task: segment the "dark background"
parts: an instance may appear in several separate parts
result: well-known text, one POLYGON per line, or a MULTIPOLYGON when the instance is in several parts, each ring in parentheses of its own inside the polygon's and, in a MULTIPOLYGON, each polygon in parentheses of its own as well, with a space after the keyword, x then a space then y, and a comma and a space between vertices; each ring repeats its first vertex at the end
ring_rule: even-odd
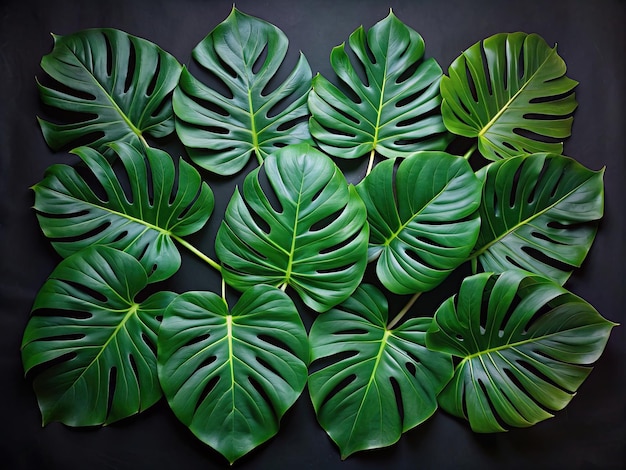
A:
MULTIPOLYGON (((45 168, 52 163, 76 161, 65 153, 53 153, 45 144, 34 116, 43 114, 34 78, 43 75, 38 61, 53 48, 50 33, 66 35, 88 27, 114 27, 155 42, 183 63, 189 63, 192 48, 231 12, 232 1, 158 0, 61 1, 0 0, 0 299, 0 468, 12 469, 112 469, 165 468, 210 469, 227 467, 226 460, 194 438, 162 401, 146 413, 102 429, 71 429, 55 422, 43 428, 31 382, 23 378, 19 348, 33 298, 59 259, 39 230, 32 207, 34 194, 28 188, 42 178, 45 168)), ((565 153, 594 170, 605 167, 606 211, 596 241, 582 269, 576 271, 566 287, 592 304, 609 320, 626 324, 624 289, 624 138, 625 1, 397 1, 241 1, 235 4, 242 11, 270 21, 286 33, 291 43, 286 66, 293 67, 298 50, 305 52, 313 71, 334 78, 328 59, 331 48, 347 40, 349 34, 361 24, 368 28, 388 14, 390 7, 401 20, 424 36, 427 56, 435 57, 444 70, 467 46, 498 32, 522 31, 539 33, 550 45, 558 43, 558 51, 568 64, 568 76, 580 82, 572 137, 565 142, 565 153)), ((492 435, 475 435, 466 423, 439 411, 429 421, 404 435, 398 444, 386 449, 358 453, 341 462, 338 450, 317 424, 306 391, 283 419, 279 435, 234 464, 238 469, 413 469, 489 469, 516 468, 623 469, 625 462, 626 339, 623 326, 614 329, 602 358, 569 406, 554 417, 533 427, 492 435)), ((197 289, 218 290, 217 278, 209 268, 183 252, 183 267, 166 287, 179 292, 197 289)), ((217 205, 208 229, 190 240, 205 252, 213 255, 213 237, 232 190, 233 181, 224 182, 203 172, 216 194, 217 205)), ((435 306, 455 289, 453 279, 444 287, 420 300, 415 309, 418 314, 431 315, 435 306)), ((160 145, 176 156, 185 152, 173 138, 160 145)), ((348 164, 349 178, 358 179, 365 167, 348 164)), ((313 317, 305 311, 305 320, 308 325, 313 317)))

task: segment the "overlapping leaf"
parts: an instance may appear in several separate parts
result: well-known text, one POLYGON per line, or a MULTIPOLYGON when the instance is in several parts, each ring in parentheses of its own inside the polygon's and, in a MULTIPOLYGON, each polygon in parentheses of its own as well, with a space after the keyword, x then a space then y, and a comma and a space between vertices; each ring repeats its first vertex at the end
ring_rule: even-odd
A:
POLYGON ((510 427, 527 427, 552 416, 552 412, 564 408, 591 370, 590 366, 601 354, 614 324, 606 320, 589 304, 548 279, 519 271, 508 271, 500 275, 483 273, 464 279, 457 298, 451 297, 437 310, 432 327, 427 333, 426 344, 430 349, 452 354, 461 358, 453 378, 439 396, 441 407, 454 415, 468 419, 473 430, 479 432, 492 432, 503 431, 510 427))
POLYGON ((312 116, 310 123, 311 132, 323 150, 333 156, 344 158, 356 158, 374 151, 388 158, 406 155, 417 150, 444 150, 449 141, 439 110, 440 103, 439 84, 442 74, 441 68, 434 59, 424 59, 425 44, 421 36, 390 13, 388 17, 373 26, 367 33, 360 27, 350 35, 349 45, 358 60, 353 64, 343 45, 333 48, 330 58, 331 65, 347 89, 347 94, 319 74, 313 79, 313 91, 309 95, 309 106, 312 116), (366 78, 362 79, 358 71, 361 67, 365 70, 366 78))
POLYGON ((448 354, 429 351, 425 346, 426 331, 431 323, 431 318, 412 318, 393 330, 387 329, 388 312, 387 301, 381 292, 372 285, 364 284, 359 287, 352 297, 334 309, 318 317, 311 328, 310 337, 313 361, 318 360, 325 365, 309 376, 309 391, 320 423, 339 447, 343 458, 357 451, 391 445, 399 439, 402 433, 416 426, 431 416, 437 408, 436 396, 452 375, 452 361, 448 354))
POLYGON ((465 261, 476 241, 480 225, 477 209, 480 203, 481 183, 465 159, 442 152, 423 151, 404 159, 394 172, 394 162, 390 160, 381 163, 356 187, 366 206, 370 228, 369 259, 378 258, 376 272, 383 285, 391 291, 400 294, 428 291, 442 282, 452 270, 465 261))
POLYGON ((353 186, 349 186, 341 172, 329 158, 307 144, 288 146, 269 156, 262 167, 251 172, 244 181, 243 196, 236 190, 228 206, 216 239, 216 253, 223 265, 222 274, 228 284, 242 291, 260 283, 278 286, 289 285, 298 293, 306 304, 318 311, 324 311, 346 299, 357 288, 366 267, 368 230, 365 207, 353 186), (261 183, 261 178, 267 178, 269 186, 266 190, 261 183))
POLYGON ((176 294, 168 292, 160 292, 137 304, 133 297, 147 285, 147 277, 144 269, 132 255, 108 247, 94 246, 63 260, 52 273, 35 299, 32 316, 27 325, 22 342, 22 358, 26 374, 34 374, 34 387, 45 424, 56 420, 72 426, 88 426, 108 424, 145 410, 156 402, 162 394, 157 375, 156 352, 156 340, 160 316, 176 294))
POLYGON ((67 122, 56 123, 40 119, 41 129, 48 145, 56 150, 80 140, 102 153, 109 152, 107 144, 116 141, 129 143, 138 147, 145 134, 155 137, 163 137, 174 131, 174 118, 171 105, 171 93, 178 83, 181 67, 175 58, 150 42, 130 35, 118 30, 105 28, 84 30, 68 36, 54 36, 54 47, 51 53, 42 58, 41 67, 55 82, 49 86, 39 85, 40 96, 44 103, 67 113, 67 122))
POLYGON ((577 105, 573 91, 578 82, 565 77, 566 65, 554 48, 550 48, 539 35, 520 33, 497 34, 473 45, 451 64, 448 76, 441 79, 442 113, 445 125, 453 133, 478 139, 478 149, 485 158, 492 160, 528 153, 545 152, 562 153, 562 140, 571 134, 572 114, 577 105))
POLYGON ((173 302, 166 313, 159 336, 158 354, 159 374, 165 395, 174 413, 198 438, 224 455, 231 463, 277 433, 280 419, 302 392, 306 382, 309 353, 306 331, 294 305, 287 295, 277 289, 264 285, 259 285, 247 290, 230 312, 222 298, 208 292, 191 292, 183 294, 173 302))
POLYGON ((229 175, 240 171, 254 154, 260 162, 280 146, 311 140, 305 119, 308 114, 306 99, 311 86, 311 72, 305 57, 301 54, 295 68, 283 82, 275 86, 269 82, 274 80, 286 55, 289 41, 281 30, 271 24, 233 9, 231 14, 193 49, 193 58, 218 81, 219 86, 209 86, 193 76, 187 69, 183 69, 179 85, 174 94, 174 108, 177 118, 177 132, 194 163, 218 174, 229 175))
POLYGON ((131 194, 127 194, 109 162, 98 152, 86 146, 74 151, 87 166, 103 190, 104 196, 100 194, 90 179, 86 180, 75 168, 65 165, 53 165, 46 172, 44 179, 33 188, 36 196, 35 207, 42 231, 50 238, 55 249, 64 257, 95 244, 105 244, 129 252, 139 259, 153 281, 162 280, 172 275, 180 266, 180 254, 172 239, 194 233, 205 224, 213 209, 213 195, 207 184, 202 182, 197 171, 181 159, 179 163, 178 179, 172 158, 162 150, 146 149, 146 156, 128 144, 118 143, 111 145, 122 162, 130 184, 131 194))
POLYGON ((604 195, 602 178, 603 171, 591 171, 570 158, 551 154, 537 154, 517 157, 493 163, 480 171, 479 176, 485 181, 481 206, 479 212, 483 222, 474 255, 486 271, 500 272, 520 267, 528 271, 544 275, 562 284, 567 280, 574 268, 581 265, 591 246, 597 230, 597 220, 603 216, 604 195))

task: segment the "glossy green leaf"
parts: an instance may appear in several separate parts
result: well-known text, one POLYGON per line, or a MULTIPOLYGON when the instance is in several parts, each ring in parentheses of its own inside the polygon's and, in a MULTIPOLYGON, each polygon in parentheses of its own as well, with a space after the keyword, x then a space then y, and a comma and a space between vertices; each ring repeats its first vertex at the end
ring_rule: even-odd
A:
POLYGON ((566 65, 554 48, 550 48, 540 36, 518 32, 510 34, 497 34, 473 45, 454 61, 449 69, 448 76, 441 79, 442 113, 445 125, 453 133, 478 139, 478 149, 485 158, 492 160, 528 153, 544 152, 563 153, 562 140, 571 134, 572 115, 577 105, 573 91, 578 82, 565 77, 566 65))
POLYGON ((150 42, 114 29, 88 29, 66 36, 54 36, 54 47, 51 53, 43 57, 40 67, 55 81, 49 86, 39 85, 41 100, 47 105, 68 113, 66 122, 56 123, 40 119, 41 129, 48 145, 55 150, 73 144, 78 140, 103 153, 108 152, 107 144, 116 141, 129 143, 138 147, 145 135, 163 138, 174 131, 174 119, 171 103, 171 93, 177 84, 181 67, 175 58, 150 42))
POLYGON ((481 195, 481 183, 465 159, 442 152, 424 151, 407 158, 397 165, 391 160, 381 162, 356 188, 366 206, 370 228, 369 257, 377 260, 376 274, 386 288, 395 293, 402 294, 428 291, 440 284, 455 268, 465 261, 475 244, 480 226, 477 210, 481 195))
POLYGON ((346 299, 356 288, 363 276, 367 260, 367 241, 369 232, 366 220, 366 210, 354 187, 348 185, 342 173, 328 157, 307 144, 288 146, 269 156, 262 167, 251 172, 244 181, 242 194, 236 190, 226 210, 225 217, 216 237, 216 253, 223 265, 222 274, 228 284, 242 291, 260 283, 278 286, 289 285, 296 291, 307 305, 319 312, 324 311, 346 299), (270 184, 262 184, 261 179, 267 180, 270 184))
POLYGON ((536 154, 528 156, 521 156, 493 163, 479 171, 479 177, 485 181, 481 206, 479 211, 483 222, 473 257, 477 257, 485 271, 501 272, 509 269, 520 268, 538 274, 544 275, 562 284, 567 280, 574 268, 581 265, 591 246, 597 230, 597 220, 602 217, 604 204, 603 171, 591 171, 570 158, 552 154, 536 154))
POLYGON ((151 281, 162 280, 172 275, 180 267, 181 258, 173 239, 196 232, 204 226, 213 209, 214 199, 210 188, 202 181, 197 171, 180 158, 178 176, 173 161, 167 153, 156 149, 148 149, 145 156, 127 143, 110 144, 122 163, 131 188, 128 194, 111 166, 103 156, 91 148, 81 147, 74 151, 87 166, 98 184, 94 184, 89 177, 86 181, 76 168, 65 165, 53 165, 46 171, 44 179, 33 187, 35 194, 35 207, 41 228, 59 254, 65 257, 94 244, 109 245, 128 252, 138 258, 150 276, 151 281))
POLYGON ((484 273, 466 278, 463 282, 458 295, 445 301, 435 314, 433 325, 427 334, 426 343, 430 349, 455 355, 460 358, 453 378, 439 396, 441 408, 468 421, 475 432, 492 432, 503 431, 510 427, 526 427, 553 416, 551 412, 563 409, 570 401, 575 392, 591 371, 590 365, 601 355, 614 324, 606 320, 589 304, 548 279, 519 271, 508 271, 499 275, 484 273))
POLYGON ((233 8, 232 13, 194 48, 193 56, 202 69, 211 73, 218 85, 205 84, 184 68, 172 102, 177 118, 176 129, 190 156, 196 164, 213 172, 224 175, 234 174, 244 167, 252 155, 256 155, 259 163, 280 146, 311 140, 305 119, 308 114, 306 99, 311 86, 311 72, 303 53, 288 77, 280 83, 274 84, 287 52, 288 40, 282 31, 275 26, 262 20, 245 14, 233 8))
POLYGON ((71 426, 89 426, 107 424, 143 411, 158 401, 162 394, 157 375, 156 346, 159 319, 176 294, 160 291, 139 304, 133 299, 147 284, 147 277, 144 269, 132 255, 108 247, 96 246, 84 250, 62 261, 52 273, 35 298, 32 315, 25 330, 22 346, 22 359, 26 373, 34 376, 34 386, 45 425, 56 420, 71 426))
POLYGON ((391 445, 405 432, 429 418, 437 408, 436 396, 452 376, 453 368, 449 354, 429 351, 425 346, 426 331, 431 323, 431 318, 412 318, 392 330, 387 329, 388 311, 387 301, 381 292, 372 285, 364 284, 359 287, 352 297, 334 309, 318 317, 311 328, 310 337, 312 360, 323 366, 310 374, 309 381, 310 394, 319 422, 339 447, 343 459, 357 451, 391 445))
POLYGON ((306 383, 309 352, 306 330, 292 301, 280 290, 264 285, 258 285, 246 291, 231 311, 219 296, 208 292, 189 292, 181 295, 170 306, 163 321, 158 342, 159 375, 165 395, 174 413, 201 440, 221 453, 232 463, 277 433, 280 419, 300 395, 306 383))
POLYGON ((312 116, 309 125, 312 134, 324 151, 336 157, 347 158, 356 158, 374 151, 388 158, 403 156, 418 150, 444 150, 450 140, 443 123, 439 108, 441 101, 439 85, 442 74, 441 68, 434 59, 424 59, 425 44, 421 36, 390 13, 386 18, 375 25, 366 33, 362 25, 349 36, 349 45, 356 58, 351 60, 343 44, 334 48, 330 57, 331 65, 345 87, 346 93, 320 75, 315 76, 308 103, 312 116), (365 70, 365 78, 361 76, 361 69, 365 70))

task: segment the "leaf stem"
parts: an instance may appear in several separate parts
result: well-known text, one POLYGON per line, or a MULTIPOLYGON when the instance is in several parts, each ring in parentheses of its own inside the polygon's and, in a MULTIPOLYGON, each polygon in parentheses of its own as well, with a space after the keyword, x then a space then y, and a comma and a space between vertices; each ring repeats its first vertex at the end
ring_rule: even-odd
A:
POLYGON ((411 297, 407 303, 395 317, 388 323, 387 329, 390 330, 401 320, 410 309, 422 293, 423 292, 417 292, 411 297))
POLYGON ((285 282, 279 286, 279 289, 283 291, 284 292, 285 292, 288 285, 287 282, 285 282))
POLYGON ((370 153, 368 164, 365 176, 366 177, 368 176, 373 168, 374 164, 375 154, 375 149, 372 149, 370 153))
POLYGON ((203 253, 195 247, 185 240, 180 237, 173 234, 170 234, 171 237, 179 243, 208 264, 219 272, 221 273, 221 266, 215 261, 203 253))
POLYGON ((223 300, 226 305, 227 307, 228 305, 228 303, 226 297, 226 284, 224 279, 222 276, 221 283, 221 295, 223 300))
POLYGON ((474 152, 477 148, 477 144, 474 144, 463 156, 463 157, 465 160, 469 160, 469 159, 474 152))

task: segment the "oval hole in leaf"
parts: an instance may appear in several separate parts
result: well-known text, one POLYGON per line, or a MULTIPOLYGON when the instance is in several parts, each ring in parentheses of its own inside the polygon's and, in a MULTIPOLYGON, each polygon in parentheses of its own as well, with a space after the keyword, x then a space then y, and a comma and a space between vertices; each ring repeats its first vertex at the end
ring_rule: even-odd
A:
MULTIPOLYGON (((186 343, 183 347, 188 347, 204 341, 208 339, 211 335, 207 333, 195 337, 186 343)), ((211 358, 208 359, 216 360, 215 359, 215 357, 211 358)))
POLYGON ((151 350, 155 358, 157 355, 157 346, 155 342, 146 334, 142 332, 141 337, 146 346, 151 350))
POLYGON ((211 378, 207 383, 202 391, 199 395, 194 410, 194 414, 196 413, 199 407, 200 407, 207 397, 216 386, 220 380, 220 376, 218 375, 211 378))
POLYGON ((264 334, 257 335, 258 339, 264 342, 277 347, 289 353, 294 356, 297 356, 296 352, 288 345, 284 342, 277 338, 276 337, 264 334))
POLYGON ((158 79, 160 75, 161 65, 161 55, 157 53, 156 59, 156 63, 154 72, 150 82, 147 87, 145 93, 147 97, 151 96, 155 90, 158 79))
MULTIPOLYGON (((261 384, 257 380, 250 376, 248 378, 249 382, 255 390, 262 398, 264 402, 271 405, 274 403, 261 384)), ((275 421, 278 422, 280 421, 280 417, 278 411, 274 406, 270 406, 269 408, 272 412, 275 421)))
POLYGON ((109 300, 105 295, 81 283, 72 281, 67 279, 59 279, 58 281, 67 285, 77 290, 81 293, 87 296, 92 298, 101 303, 105 303, 109 300))
POLYGON ((110 414, 113 406, 114 397, 116 388, 117 378, 117 367, 113 366, 109 371, 108 382, 107 409, 106 414, 107 418, 110 414))
POLYGON ((309 368, 311 373, 319 371, 328 367, 336 363, 339 363, 358 355, 358 351, 343 351, 338 353, 316 359, 311 363, 309 368))
POLYGON ((395 377, 391 376, 389 378, 395 397, 395 401, 397 406, 398 412, 400 418, 400 422, 403 423, 404 421, 404 408, 403 399, 400 387, 395 377))
POLYGON ((352 383, 357 378, 356 374, 351 374, 338 383, 331 391, 327 394, 319 405, 319 409, 323 409, 330 400, 335 396, 342 390, 352 383))

